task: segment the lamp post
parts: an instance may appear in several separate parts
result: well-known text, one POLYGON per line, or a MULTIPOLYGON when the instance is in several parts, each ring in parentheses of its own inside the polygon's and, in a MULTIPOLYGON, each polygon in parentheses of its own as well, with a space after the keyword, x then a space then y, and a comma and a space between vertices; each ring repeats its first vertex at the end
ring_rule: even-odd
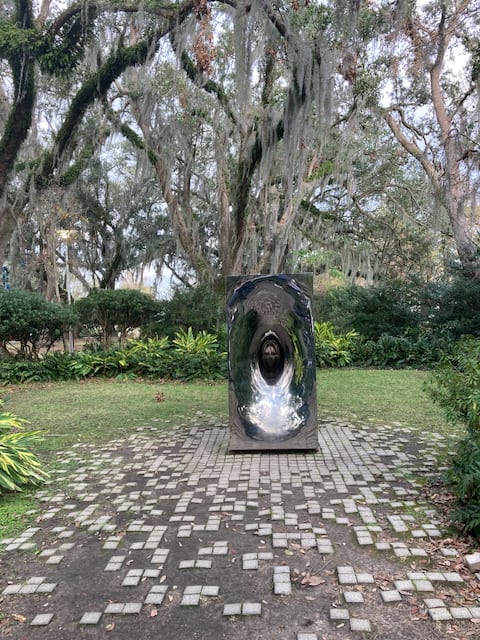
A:
MULTIPOLYGON (((66 278, 67 302, 68 305, 71 305, 72 301, 71 290, 71 285, 69 265, 69 241, 73 232, 72 230, 58 230, 58 234, 61 239, 65 241, 65 256, 66 278)), ((72 328, 69 324, 68 333, 68 349, 69 353, 72 353, 74 349, 74 342, 72 328)))

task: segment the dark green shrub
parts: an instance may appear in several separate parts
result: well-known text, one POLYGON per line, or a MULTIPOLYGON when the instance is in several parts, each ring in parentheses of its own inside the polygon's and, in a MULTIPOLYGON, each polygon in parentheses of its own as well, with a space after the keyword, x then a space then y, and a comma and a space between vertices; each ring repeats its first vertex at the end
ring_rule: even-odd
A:
POLYGON ((394 280, 377 287, 362 287, 353 285, 345 288, 331 289, 323 296, 315 300, 315 312, 317 321, 330 321, 336 329, 344 332, 354 330, 366 339, 376 340, 383 335, 399 336, 410 330, 418 327, 421 317, 419 303, 419 285, 415 283, 394 280))
POLYGON ((434 372, 427 386, 427 391, 434 401, 444 408, 448 420, 452 422, 460 422, 466 425, 470 432, 480 432, 480 340, 469 338, 458 343, 449 355, 445 355, 439 366, 434 372))
POLYGON ((462 525, 463 531, 476 537, 480 537, 480 432, 469 433, 469 436, 459 443, 457 452, 451 461, 451 468, 446 472, 445 477, 446 482, 457 499, 456 507, 451 518, 462 525))
POLYGON ((480 336, 480 281, 458 277, 451 283, 436 286, 435 290, 432 294, 431 318, 430 320, 433 331, 441 330, 448 333, 451 340, 456 341, 465 336, 480 336))
POLYGON ((356 331, 367 339, 379 339, 382 335, 401 336, 406 330, 418 326, 418 317, 412 309, 404 288, 397 283, 390 283, 378 288, 356 288, 354 293, 351 311, 351 325, 356 331))
POLYGON ((61 338, 68 325, 76 322, 76 316, 71 307, 48 302, 39 294, 32 292, 20 290, 13 290, 7 291, 0 288, 0 343, 6 352, 11 342, 18 342, 18 354, 24 358, 38 359, 40 348, 49 349, 55 341, 61 338))
POLYGON ((411 346, 409 340, 402 336, 383 335, 377 340, 365 340, 359 341, 354 353, 354 359, 356 364, 362 366, 385 368, 401 368, 408 365, 411 346))
POLYGON ((427 386, 428 394, 445 410, 448 421, 463 423, 467 428, 467 437, 459 444, 456 455, 452 458, 450 468, 446 475, 446 481, 456 498, 456 507, 451 517, 462 525, 464 532, 480 537, 480 339, 469 338, 458 343, 449 356, 445 355, 437 370, 433 374, 427 386))
POLYGON ((224 296, 218 296, 212 289, 205 285, 201 285, 194 287, 177 287, 170 299, 159 302, 159 308, 152 321, 142 331, 142 337, 168 336, 172 338, 179 329, 187 330, 190 326, 194 332, 204 331, 215 332, 225 324, 225 303, 224 296))
POLYGON ((91 335, 98 335, 104 348, 109 346, 114 333, 118 332, 122 341, 126 339, 128 332, 136 328, 141 328, 149 322, 158 309, 158 304, 152 297, 137 290, 125 289, 116 290, 104 289, 94 289, 87 297, 79 299, 74 305, 82 323, 88 328, 91 335))
POLYGON ((377 340, 370 340, 360 339, 355 342, 353 354, 353 363, 357 366, 362 366, 384 368, 401 368, 405 367, 430 368, 438 363, 442 357, 451 347, 450 343, 441 336, 433 334, 418 335, 406 333, 402 336, 383 335, 377 340))

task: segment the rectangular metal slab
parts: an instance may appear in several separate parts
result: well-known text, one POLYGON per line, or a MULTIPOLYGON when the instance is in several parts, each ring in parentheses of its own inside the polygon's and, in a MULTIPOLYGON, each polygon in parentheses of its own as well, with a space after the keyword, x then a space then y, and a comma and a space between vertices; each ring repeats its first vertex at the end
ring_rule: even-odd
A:
POLYGON ((229 423, 230 431, 229 450, 285 450, 318 448, 316 393, 316 369, 312 306, 313 275, 297 274, 234 276, 226 277, 229 387, 229 423))

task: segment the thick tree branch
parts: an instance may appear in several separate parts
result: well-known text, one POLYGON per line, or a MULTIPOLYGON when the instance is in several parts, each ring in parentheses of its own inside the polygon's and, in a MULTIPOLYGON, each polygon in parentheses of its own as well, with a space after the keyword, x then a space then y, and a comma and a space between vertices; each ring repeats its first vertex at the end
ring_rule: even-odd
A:
POLYGON ((441 190, 440 177, 434 165, 416 143, 408 138, 403 132, 399 123, 394 117, 390 111, 386 111, 384 115, 385 120, 390 128, 395 137, 405 150, 419 162, 427 175, 438 192, 441 190))
MULTIPOLYGON (((8 116, 3 135, 0 141, 0 198, 4 194, 7 184, 8 177, 12 170, 20 148, 26 138, 31 125, 35 96, 34 63, 25 46, 13 52, 10 57, 9 62, 12 72, 14 87, 14 99, 8 116)), ((29 0, 17 0, 17 9, 15 20, 20 29, 27 30, 33 28, 33 18, 29 0)))
MULTIPOLYGON (((88 9, 92 14, 107 13, 127 13, 136 14, 143 12, 158 16, 172 21, 177 20, 181 21, 192 12, 194 4, 192 0, 188 0, 180 4, 177 4, 173 2, 169 4, 160 2, 155 6, 150 2, 147 8, 137 1, 127 2, 118 2, 114 4, 111 2, 88 2, 88 9)), ((49 33, 53 35, 58 33, 74 18, 81 16, 85 13, 85 2, 79 2, 64 10, 49 27, 49 33)))
POLYGON ((74 97, 56 137, 53 151, 49 153, 45 159, 41 173, 37 178, 37 186, 43 186, 51 180, 57 168, 64 157, 67 150, 75 139, 75 135, 87 110, 94 101, 103 98, 112 84, 128 67, 138 65, 144 62, 158 44, 161 34, 157 33, 149 38, 131 47, 121 47, 111 54, 99 70, 88 78, 74 97))

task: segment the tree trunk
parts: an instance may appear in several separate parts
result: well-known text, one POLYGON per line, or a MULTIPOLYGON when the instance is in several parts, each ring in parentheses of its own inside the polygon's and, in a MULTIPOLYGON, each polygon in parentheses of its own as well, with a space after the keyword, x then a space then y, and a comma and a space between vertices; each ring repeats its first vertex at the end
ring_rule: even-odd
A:
POLYGON ((439 134, 439 142, 442 153, 438 153, 433 161, 428 152, 415 141, 416 129, 414 124, 406 122, 403 112, 398 106, 386 112, 385 119, 391 130, 404 149, 419 162, 429 179, 438 200, 444 204, 452 230, 457 253, 465 274, 471 277, 480 277, 480 260, 479 249, 474 240, 474 230, 468 220, 465 211, 465 203, 469 197, 471 187, 469 181, 468 169, 462 167, 462 152, 465 148, 462 133, 456 126, 455 117, 466 96, 462 96, 460 104, 455 104, 443 86, 443 74, 447 50, 463 18, 463 13, 470 3, 464 0, 458 4, 449 16, 447 3, 442 3, 440 16, 436 31, 425 40, 420 36, 421 32, 412 21, 407 34, 412 40, 412 46, 416 50, 418 59, 427 59, 426 51, 432 52, 432 46, 436 47, 435 58, 428 71, 432 105, 439 134), (392 116, 392 111, 396 112, 398 117, 392 116))

